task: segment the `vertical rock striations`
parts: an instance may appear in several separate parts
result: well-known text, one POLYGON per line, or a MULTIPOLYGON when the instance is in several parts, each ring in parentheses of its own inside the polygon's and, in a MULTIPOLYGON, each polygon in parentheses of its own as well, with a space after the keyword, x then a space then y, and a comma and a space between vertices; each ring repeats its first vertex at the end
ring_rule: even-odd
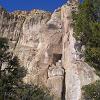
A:
POLYGON ((62 18, 64 31, 63 36, 62 42, 63 44, 63 54, 62 52, 63 57, 62 62, 63 62, 63 66, 65 70, 65 82, 66 88, 65 99, 68 100, 80 100, 81 98, 81 89, 83 85, 86 85, 95 81, 98 79, 99 79, 94 72, 94 68, 93 70, 88 64, 86 64, 82 58, 83 56, 82 51, 82 47, 80 41, 76 41, 73 35, 74 31, 73 32, 72 21, 73 23, 72 16, 72 11, 78 10, 77 9, 77 0, 75 3, 75 0, 72 0, 71 3, 69 1, 67 5, 64 5, 61 9, 62 14, 61 12, 61 14, 62 18))
POLYGON ((76 41, 74 37, 73 36, 74 31, 73 33, 72 21, 73 23, 72 16, 72 12, 73 10, 77 10, 77 0, 70 0, 70 2, 69 2, 56 10, 55 10, 53 14, 43 11, 39 10, 25 11, 18 11, 11 13, 6 12, 1 6, 0 9, 0 36, 9 38, 9 42, 11 47, 11 50, 18 56, 20 60, 22 65, 26 68, 28 72, 26 76, 23 80, 24 82, 32 84, 42 85, 47 87, 54 96, 54 100, 80 100, 81 98, 81 87, 95 81, 99 79, 94 72, 95 70, 88 65, 88 64, 84 62, 83 58, 84 58, 82 51, 83 46, 81 45, 80 41, 76 41))

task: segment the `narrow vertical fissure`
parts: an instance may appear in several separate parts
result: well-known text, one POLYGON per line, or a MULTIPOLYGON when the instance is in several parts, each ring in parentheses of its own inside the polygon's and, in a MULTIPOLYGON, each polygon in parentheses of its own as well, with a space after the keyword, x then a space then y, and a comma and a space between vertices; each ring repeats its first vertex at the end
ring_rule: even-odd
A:
POLYGON ((65 68, 64 71, 64 76, 62 89, 63 90, 62 93, 62 99, 60 100, 65 100, 66 88, 65 79, 66 73, 65 72, 65 68))

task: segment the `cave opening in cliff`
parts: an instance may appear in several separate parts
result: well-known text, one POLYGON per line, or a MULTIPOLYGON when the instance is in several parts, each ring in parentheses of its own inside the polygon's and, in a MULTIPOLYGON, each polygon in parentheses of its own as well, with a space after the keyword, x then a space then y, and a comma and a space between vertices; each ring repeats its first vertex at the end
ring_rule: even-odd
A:
POLYGON ((62 59, 62 54, 58 54, 54 53, 53 56, 53 63, 56 64, 56 62, 57 62, 62 59))

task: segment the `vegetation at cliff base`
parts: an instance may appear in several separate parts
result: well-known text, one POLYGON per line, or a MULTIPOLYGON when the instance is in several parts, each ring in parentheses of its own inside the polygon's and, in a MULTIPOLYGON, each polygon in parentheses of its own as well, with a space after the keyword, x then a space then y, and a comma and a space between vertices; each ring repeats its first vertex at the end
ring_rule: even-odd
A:
POLYGON ((4 38, 0 38, 0 100, 52 100, 52 98, 49 94, 47 90, 45 90, 42 88, 37 86, 26 84, 24 84, 22 80, 26 75, 27 71, 26 72, 25 67, 23 67, 20 65, 18 57, 13 54, 13 53, 9 51, 9 48, 8 39, 4 38))
MULTIPOLYGON (((73 24, 74 28, 74 35, 76 39, 76 40, 81 41, 82 45, 86 46, 85 47, 84 56, 85 54, 85 60, 90 66, 95 68, 96 69, 96 73, 100 76, 100 0, 84 0, 80 5, 79 3, 78 12, 73 12, 73 18, 74 26, 73 24)), ((84 99, 87 100, 100 100, 100 81, 98 81, 94 83, 83 87, 82 89, 84 92, 83 91, 84 99)))
POLYGON ((96 81, 95 83, 88 85, 87 85, 82 88, 84 91, 83 93, 84 97, 85 100, 100 100, 100 81, 96 81))

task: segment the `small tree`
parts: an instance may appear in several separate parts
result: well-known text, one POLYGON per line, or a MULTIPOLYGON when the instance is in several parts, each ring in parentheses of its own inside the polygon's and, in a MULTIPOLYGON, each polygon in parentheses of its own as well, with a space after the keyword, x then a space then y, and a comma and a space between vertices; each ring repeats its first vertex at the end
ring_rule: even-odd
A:
POLYGON ((48 91, 41 88, 37 86, 25 84, 22 82, 22 78, 25 77, 25 76, 27 72, 24 68, 20 66, 19 60, 17 56, 14 56, 12 52, 9 52, 9 50, 8 39, 4 38, 0 38, 0 100, 51 100, 53 99, 52 96, 49 95, 48 91))
POLYGON ((100 51, 99 53, 100 49, 100 0, 85 0, 79 5, 79 9, 77 13, 73 12, 74 28, 75 33, 74 35, 76 38, 77 39, 81 41, 84 46, 85 44, 86 49, 85 47, 85 53, 84 51, 85 57, 86 62, 92 66, 97 70, 98 75, 100 75, 100 73, 98 73, 99 70, 100 72, 100 51))
POLYGON ((15 57, 12 52, 9 52, 9 48, 8 41, 6 38, 0 38, 0 91, 1 97, 2 99, 9 98, 12 94, 13 96, 14 88, 16 88, 21 82, 22 84, 22 79, 25 75, 26 73, 26 71, 23 66, 22 68, 19 63, 19 60, 16 55, 15 57))

